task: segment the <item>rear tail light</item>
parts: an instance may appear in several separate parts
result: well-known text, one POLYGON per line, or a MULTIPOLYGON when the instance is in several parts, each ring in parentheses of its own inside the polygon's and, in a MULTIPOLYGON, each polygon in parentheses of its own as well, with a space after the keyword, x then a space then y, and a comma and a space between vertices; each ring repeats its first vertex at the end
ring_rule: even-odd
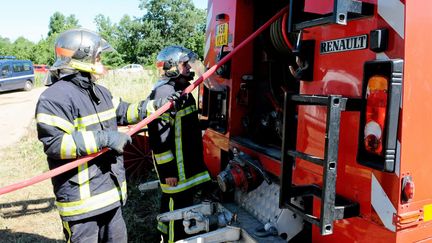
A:
POLYGON ((385 130, 386 114, 388 94, 388 80, 385 76, 377 75, 373 75, 368 81, 366 95, 366 123, 364 127, 364 144, 365 148, 368 152, 376 154, 381 155, 383 150, 383 131, 385 130))
POLYGON ((403 60, 399 59, 393 60, 377 60, 365 63, 364 70, 362 97, 362 107, 360 117, 357 160, 360 164, 376 169, 389 172, 394 172, 396 161, 400 158, 397 149, 399 116, 401 97, 403 60))

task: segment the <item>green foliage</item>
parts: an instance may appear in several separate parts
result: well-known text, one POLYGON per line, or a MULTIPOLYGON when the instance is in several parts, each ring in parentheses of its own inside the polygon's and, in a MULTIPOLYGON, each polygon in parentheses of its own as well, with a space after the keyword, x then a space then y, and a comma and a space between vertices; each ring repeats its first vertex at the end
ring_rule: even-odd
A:
POLYGON ((41 40, 35 45, 33 46, 32 50, 32 54, 30 58, 35 64, 46 64, 51 65, 53 64, 55 59, 54 48, 54 43, 56 38, 58 34, 52 34, 46 38, 41 40))
POLYGON ((8 39, 4 38, 0 38, 0 55, 16 56, 19 59, 30 59, 31 61, 32 52, 32 48, 36 45, 32 42, 28 40, 23 37, 20 37, 17 39, 12 43, 8 39))
POLYGON ((116 29, 115 34, 117 38, 116 47, 117 51, 124 55, 123 59, 124 59, 126 63, 138 63, 138 55, 137 50, 139 47, 139 42, 143 37, 141 31, 140 33, 141 24, 126 14, 120 21, 118 26, 116 29))
POLYGON ((201 58, 203 57, 205 28, 205 11, 195 8, 191 0, 141 0, 140 8, 146 13, 140 18, 133 18, 127 15, 122 18, 118 24, 111 23, 110 19, 102 15, 96 16, 95 20, 99 33, 116 49, 119 54, 112 54, 104 59, 112 66, 122 65, 126 63, 140 63, 146 65, 152 65, 158 52, 166 46, 171 45, 181 45, 186 47, 197 53, 201 58))
MULTIPOLYGON (((147 34, 144 41, 140 42, 140 56, 144 58, 147 56, 152 56, 164 47, 170 45, 179 45, 187 47, 198 54, 202 59, 204 48, 205 22, 205 11, 195 8, 191 0, 141 0, 140 8, 148 12, 142 17, 143 27, 143 32, 147 34)), ((147 63, 151 63, 155 59, 147 60, 147 63)))
POLYGON ((13 44, 12 51, 17 58, 20 59, 30 59, 32 47, 34 46, 34 43, 22 37, 19 37, 13 44))
POLYGON ((115 38, 115 33, 116 25, 111 22, 110 18, 105 16, 101 14, 100 14, 95 17, 94 22, 96 23, 97 29, 97 30, 102 37, 110 43, 112 43, 116 42, 115 38))
POLYGON ((110 69, 118 67, 123 65, 124 63, 122 56, 119 52, 115 51, 111 52, 103 53, 102 56, 102 61, 105 66, 110 69))
POLYGON ((61 13, 59 12, 55 12, 50 18, 49 25, 49 29, 48 36, 50 36, 57 33, 60 33, 66 30, 74 28, 80 27, 79 22, 73 14, 66 17, 61 13))
POLYGON ((205 11, 195 8, 191 0, 141 0, 141 9, 146 9, 147 13, 144 15, 143 20, 151 22, 155 28, 163 38, 162 42, 165 46, 174 44, 184 46, 195 52, 201 57, 203 56, 205 27, 205 11))
POLYGON ((49 36, 55 33, 59 33, 63 30, 65 21, 65 16, 59 12, 55 12, 50 18, 49 25, 49 29, 48 36, 49 36))
POLYGON ((109 17, 100 14, 95 17, 94 21, 96 24, 97 30, 102 37, 112 45, 116 50, 113 52, 104 53, 102 59, 103 62, 107 67, 112 68, 118 67, 124 65, 125 63, 123 59, 125 54, 122 54, 116 49, 120 42, 117 38, 116 31, 117 25, 112 23, 109 17))
POLYGON ((8 38, 4 38, 0 37, 0 55, 11 55, 11 51, 12 45, 9 39, 8 38))

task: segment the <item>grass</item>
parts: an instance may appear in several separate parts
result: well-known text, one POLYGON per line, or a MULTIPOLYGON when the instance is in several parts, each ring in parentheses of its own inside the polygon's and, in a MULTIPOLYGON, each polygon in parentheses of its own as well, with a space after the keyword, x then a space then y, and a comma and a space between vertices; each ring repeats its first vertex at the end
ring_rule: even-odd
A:
POLYGON ((146 70, 145 72, 135 73, 126 73, 110 72, 101 80, 97 82, 106 87, 112 92, 113 96, 120 97, 124 100, 128 102, 134 103, 145 99, 149 95, 154 83, 157 81, 157 78, 154 71, 150 70, 146 70))
MULTIPOLYGON (((0 239, 4 242, 59 242, 63 239, 60 219, 54 207, 54 196, 52 190, 51 182, 47 180, 32 186, 7 194, 0 196, 0 239)), ((36 133, 35 124, 33 121, 28 130, 28 135, 21 139, 19 143, 2 150, 0 156, 0 161, 2 170, 0 170, 0 187, 40 174, 48 170, 41 143, 36 138, 36 133)))
POLYGON ((35 79, 34 77, 35 82, 34 83, 34 87, 43 87, 44 85, 44 80, 46 76, 46 74, 40 73, 35 73, 35 79))
MULTIPOLYGON (((63 236, 60 218, 54 204, 54 196, 50 180, 46 180, 40 183, 0 196, 0 242, 63 242, 63 236)), ((136 188, 140 183, 157 178, 153 170, 149 169, 142 176, 128 181, 128 201, 123 210, 124 217, 127 225, 129 242, 158 242, 159 238, 156 228, 156 217, 159 206, 159 190, 142 193, 136 188)), ((46 159, 41 143, 37 139, 36 127, 34 121, 29 126, 27 135, 16 144, 0 150, 0 187, 38 175, 48 170, 46 159)), ((124 75, 112 73, 99 82, 109 89, 113 95, 119 97, 128 102, 137 102, 146 98, 156 80, 156 76, 146 73, 141 76, 136 74, 124 75)), ((35 86, 42 86, 43 75, 36 75, 35 86)))

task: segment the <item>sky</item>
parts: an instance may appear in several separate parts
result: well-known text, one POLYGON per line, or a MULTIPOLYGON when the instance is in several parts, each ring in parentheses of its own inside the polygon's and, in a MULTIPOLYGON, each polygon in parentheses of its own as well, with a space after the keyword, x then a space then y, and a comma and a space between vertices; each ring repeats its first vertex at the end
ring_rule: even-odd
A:
MULTIPOLYGON (((66 16, 74 14, 75 18, 79 20, 79 24, 84 28, 92 30, 96 30, 94 22, 94 17, 99 14, 109 17, 112 23, 118 23, 122 17, 126 14, 130 16, 139 17, 143 15, 143 11, 139 9, 140 0, 13 0, 9 0, 2 3, 0 18, 0 36, 4 38, 8 38, 12 41, 22 36, 31 41, 36 42, 47 36, 50 17, 57 11, 66 16)), ((207 0, 192 0, 197 8, 204 9, 207 7, 207 0)))

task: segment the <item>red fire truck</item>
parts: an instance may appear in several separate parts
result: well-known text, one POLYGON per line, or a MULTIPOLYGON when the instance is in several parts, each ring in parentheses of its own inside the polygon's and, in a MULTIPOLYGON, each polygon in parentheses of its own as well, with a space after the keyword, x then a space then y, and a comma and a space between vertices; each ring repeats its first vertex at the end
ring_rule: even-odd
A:
MULTIPOLYGON (((244 47, 200 86, 199 107, 203 123, 207 128, 203 136, 205 160, 213 177, 217 179, 221 192, 220 203, 215 207, 208 206, 187 210, 222 212, 226 210, 232 213, 223 213, 228 228, 235 229, 237 239, 226 236, 235 231, 221 229, 191 238, 185 242, 197 242, 200 237, 208 241, 275 242, 432 242, 432 193, 428 176, 432 171, 432 128, 432 105, 429 101, 432 95, 432 69, 430 63, 432 36, 429 29, 432 24, 432 2, 428 0, 407 1, 403 0, 282 0, 274 1, 246 0, 209 0, 204 65, 212 67, 282 8, 289 6, 289 10, 250 44, 244 47)), ((172 218, 182 218, 190 225, 184 210, 172 218)))
MULTIPOLYGON (((428 32, 432 23, 432 0, 269 0, 209 0, 204 65, 210 69, 190 87, 205 79, 200 86, 198 104, 202 123, 205 128, 203 136, 205 162, 219 187, 210 194, 211 201, 158 215, 158 221, 182 220, 186 233, 193 235, 182 242, 432 242, 432 192, 428 176, 432 171, 432 127, 432 106, 429 102, 432 94, 432 71, 429 61, 432 50, 432 34, 428 32), (252 38, 257 36, 252 43, 244 44, 252 38)), ((49 178, 90 160, 91 155, 39 176, 1 188, 0 195, 49 178)), ((133 152, 148 159, 146 139, 141 141, 145 145, 133 147, 133 152)), ((172 104, 167 104, 154 114, 160 114, 172 104)), ((134 127, 128 132, 135 133, 141 127, 134 127)), ((146 118, 142 123, 151 121, 146 118)))

